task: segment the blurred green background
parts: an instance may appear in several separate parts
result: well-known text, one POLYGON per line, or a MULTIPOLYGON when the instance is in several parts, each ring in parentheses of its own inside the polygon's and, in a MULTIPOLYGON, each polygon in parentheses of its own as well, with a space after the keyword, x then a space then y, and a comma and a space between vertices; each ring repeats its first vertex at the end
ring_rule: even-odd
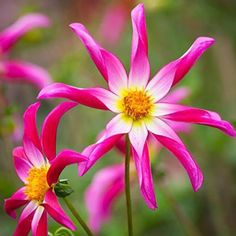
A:
MULTIPOLYGON (((182 138, 202 169, 205 176, 203 187, 195 194, 192 189, 186 174, 174 157, 164 150, 159 153, 153 166, 156 177, 158 173, 164 171, 164 176, 155 178, 156 195, 159 206, 158 210, 154 211, 149 210, 140 196, 138 185, 134 185, 132 189, 134 228, 135 235, 146 236, 182 236, 186 235, 195 236, 203 235, 230 236, 236 235, 236 141, 209 127, 194 126, 189 134, 181 134, 182 138)), ((191 96, 183 102, 189 105, 216 111, 225 119, 235 123, 236 119, 236 110, 235 106, 236 98, 236 4, 235 0, 158 0, 143 0, 145 5, 149 40, 149 54, 153 76, 159 68, 172 60, 181 56, 198 36, 209 36, 215 38, 216 42, 200 59, 182 82, 178 86, 188 86, 191 90, 191 96)), ((49 16, 52 21, 52 25, 49 29, 35 30, 27 34, 17 45, 11 53, 12 57, 29 61, 42 66, 49 70, 54 80, 81 87, 100 85, 106 85, 80 42, 70 30, 68 25, 73 22, 81 22, 87 26, 95 38, 104 46, 119 56, 128 70, 132 32, 129 12, 139 1, 72 0, 58 1, 9 0, 1 2, 0 13, 0 30, 10 25, 20 16, 29 12, 41 12, 49 16), (104 15, 117 4, 122 5, 125 13, 124 24, 118 38, 112 43, 100 33, 104 20, 104 15)), ((22 123, 21 116, 28 105, 35 102, 38 91, 30 85, 22 84, 8 84, 0 81, 0 192, 0 235, 7 236, 12 235, 17 222, 3 212, 3 199, 9 197, 22 183, 18 180, 13 167, 11 152, 13 148, 22 143, 12 139, 12 131, 15 125, 15 116, 19 116, 18 124, 22 123)), ((62 120, 58 133, 58 140, 57 149, 72 148, 78 151, 82 151, 84 147, 94 142, 97 135, 105 126, 111 116, 109 112, 93 110, 82 106, 78 106, 66 115, 62 120)), ((112 163, 120 163, 122 160, 116 151, 112 151, 102 159, 82 178, 78 178, 76 166, 69 167, 63 172, 62 176, 69 179, 72 186, 75 191, 70 197, 83 217, 87 219, 83 193, 97 170, 112 163)), ((100 235, 105 236, 115 236, 126 235, 126 221, 125 200, 123 195, 113 207, 111 220, 103 226, 100 235)), ((42 103, 39 114, 39 126, 45 116, 56 104, 55 99, 42 103)), ((49 229, 52 233, 60 226, 50 220, 49 229)), ((85 235, 81 228, 75 235, 85 235)), ((110 33, 116 29, 115 25, 110 33)))

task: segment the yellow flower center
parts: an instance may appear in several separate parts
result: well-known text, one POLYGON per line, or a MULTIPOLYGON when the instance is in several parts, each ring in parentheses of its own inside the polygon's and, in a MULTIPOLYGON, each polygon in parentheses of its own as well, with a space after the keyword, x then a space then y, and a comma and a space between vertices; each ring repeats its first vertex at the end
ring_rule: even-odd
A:
POLYGON ((122 106, 126 115, 130 117, 134 120, 138 120, 148 116, 150 113, 153 105, 151 97, 143 90, 133 89, 134 90, 129 90, 125 96, 123 98, 122 102, 122 106))
POLYGON ((25 193, 27 196, 29 200, 34 200, 40 202, 42 202, 46 193, 46 192, 49 188, 47 181, 47 174, 49 167, 48 165, 44 165, 38 168, 36 167, 31 168, 29 171, 28 176, 26 180, 27 181, 26 186, 25 193))

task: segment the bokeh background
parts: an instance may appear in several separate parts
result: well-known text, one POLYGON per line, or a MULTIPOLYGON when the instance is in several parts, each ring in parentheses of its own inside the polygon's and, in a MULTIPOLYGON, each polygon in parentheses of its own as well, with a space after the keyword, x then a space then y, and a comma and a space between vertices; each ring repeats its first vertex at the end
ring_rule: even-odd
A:
MULTIPOLYGON (((236 141, 209 127, 193 126, 189 134, 181 134, 182 138, 200 165, 205 175, 204 185, 197 193, 193 192, 187 176, 174 157, 164 150, 154 154, 153 171, 155 178, 155 186, 159 208, 155 211, 149 210, 141 198, 137 184, 132 186, 133 211, 135 235, 146 236, 158 235, 165 236, 198 236, 203 235, 230 236, 236 235, 236 141)), ((236 119, 236 26, 236 2, 232 0, 143 0, 146 11, 150 61, 153 74, 162 66, 183 54, 195 39, 199 36, 208 36, 216 38, 216 42, 200 59, 179 86, 188 86, 192 93, 183 103, 219 112, 225 119, 235 123, 236 119)), ((130 10, 140 1, 70 0, 58 1, 6 0, 0 0, 0 30, 10 25, 20 16, 30 12, 42 12, 51 18, 52 24, 50 28, 41 30, 35 30, 27 34, 12 51, 11 57, 26 60, 42 66, 48 70, 55 81, 59 81, 80 87, 100 85, 106 85, 80 42, 70 30, 68 25, 73 22, 81 22, 87 26, 93 35, 102 45, 118 55, 124 63, 125 67, 129 69, 129 63, 131 36, 130 10)), ((7 83, 0 79, 0 236, 11 236, 17 223, 3 212, 3 199, 9 197, 21 184, 14 171, 11 153, 13 148, 21 143, 21 139, 11 134, 17 129, 19 137, 22 124, 22 115, 27 106, 35 101, 38 91, 32 85, 17 83, 7 83)), ((58 133, 58 140, 57 149, 72 148, 78 151, 82 151, 84 147, 94 142, 97 135, 105 126, 106 122, 112 117, 109 112, 93 110, 82 106, 78 106, 66 115, 62 120, 58 133)), ((84 192, 96 171, 109 164, 122 162, 120 155, 116 151, 112 151, 102 159, 82 178, 78 178, 76 166, 69 167, 63 172, 62 176, 69 179, 74 191, 70 198, 83 217, 87 220, 87 213, 84 202, 84 192)), ((110 221, 103 225, 100 235, 105 236, 118 236, 126 234, 125 209, 125 199, 123 195, 114 205, 110 221)), ((42 103, 39 113, 39 127, 44 117, 55 105, 59 101, 52 100, 42 103)), ((55 232, 59 225, 50 220, 49 225, 50 232, 55 232)), ((84 235, 84 231, 80 228, 74 235, 84 235)))

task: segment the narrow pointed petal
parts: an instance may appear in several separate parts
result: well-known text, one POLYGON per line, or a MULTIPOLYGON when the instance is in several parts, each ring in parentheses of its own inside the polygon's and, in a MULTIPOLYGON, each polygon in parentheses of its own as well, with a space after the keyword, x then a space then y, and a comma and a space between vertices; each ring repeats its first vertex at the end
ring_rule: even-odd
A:
POLYGON ((235 137, 236 135, 236 131, 234 127, 228 122, 224 120, 222 120, 220 116, 215 112, 210 111, 197 108, 194 108, 180 105, 168 104, 157 104, 156 113, 156 115, 161 115, 166 119, 179 122, 194 123, 214 127, 220 130, 226 134, 230 136, 235 137))
POLYGON ((191 155, 186 148, 183 143, 178 142, 173 138, 168 137, 163 135, 154 135, 159 142, 170 151, 173 155, 177 157, 177 158, 185 169, 188 174, 190 180, 193 187, 194 191, 196 191, 201 187, 203 180, 203 175, 199 167, 195 161, 193 159, 191 155))
POLYGON ((37 102, 28 107, 24 114, 23 118, 24 120, 24 136, 31 140, 36 147, 40 150, 41 150, 41 146, 40 144, 38 132, 36 119, 37 115, 37 112, 40 106, 40 104, 41 103, 37 102))
POLYGON ((150 67, 148 57, 148 43, 146 27, 146 23, 144 10, 144 6, 143 4, 139 4, 138 6, 133 9, 131 14, 132 20, 133 33, 132 40, 131 63, 131 67, 129 77, 129 87, 141 87, 145 88, 149 79, 150 73, 150 67))
POLYGON ((23 182, 25 182, 28 175, 28 171, 29 171, 31 167, 32 169, 32 165, 29 161, 25 154, 23 147, 15 147, 13 151, 13 156, 15 169, 18 176, 23 182))
POLYGON ((24 193, 25 187, 22 187, 13 194, 10 198, 6 199, 5 198, 4 209, 5 210, 7 214, 9 214, 12 218, 16 218, 16 214, 15 210, 24 205, 28 202, 27 197, 24 193))
POLYGON ((0 63, 0 76, 4 79, 9 82, 22 82, 29 83, 35 86, 39 89, 41 89, 46 86, 53 82, 50 76, 46 70, 41 67, 27 62, 17 61, 4 61, 0 63))
POLYGON ((109 219, 111 215, 111 209, 116 200, 124 190, 124 165, 120 164, 121 165, 113 165, 100 170, 95 175, 91 183, 88 187, 85 194, 85 201, 89 216, 89 224, 91 228, 95 233, 99 232, 101 228, 103 223, 109 219))
POLYGON ((92 59, 96 65, 98 69, 108 83, 110 90, 117 94, 118 94, 120 89, 122 88, 126 88, 127 86, 127 76, 125 70, 123 66, 117 57, 116 57, 111 53, 107 51, 99 45, 98 44, 92 37, 89 33, 88 31, 82 24, 78 23, 74 23, 70 25, 71 29, 74 31, 86 48, 92 59))
POLYGON ((38 96, 39 99, 60 98, 65 98, 93 108, 101 109, 106 110, 110 110, 114 112, 119 112, 119 111, 116 105, 116 102, 118 98, 117 96, 109 91, 102 88, 90 88, 86 89, 82 88, 78 88, 61 83, 55 83, 53 84, 48 86, 41 90, 41 91, 38 96))
POLYGON ((157 204, 156 201, 154 188, 151 170, 150 160, 149 157, 149 153, 147 144, 145 144, 144 147, 144 149, 142 157, 139 156, 135 150, 133 146, 132 148, 132 152, 134 159, 135 163, 141 191, 143 197, 148 207, 154 210, 155 209, 157 208, 157 204))
POLYGON ((24 34, 31 30, 35 28, 42 27, 48 27, 50 22, 48 18, 44 15, 37 13, 33 13, 35 14, 30 14, 23 16, 20 18, 13 24, 2 32, 0 34, 0 52, 6 53, 24 34))
POLYGON ((69 150, 63 150, 63 151, 59 153, 57 157, 51 161, 49 170, 47 174, 47 178, 49 186, 50 186, 54 183, 57 183, 59 176, 63 170, 63 169, 69 165, 77 163, 78 164, 82 163, 80 162, 84 162, 88 161, 88 158, 84 156, 79 153, 69 150))
POLYGON ((43 152, 49 161, 50 161, 55 158, 56 154, 56 142, 57 130, 60 120, 65 113, 76 106, 78 104, 74 102, 63 102, 51 111, 45 119, 42 126, 42 130, 40 140, 41 138, 41 143, 43 150, 43 152))
POLYGON ((51 191, 53 190, 48 190, 45 197, 45 203, 42 204, 45 208, 49 215, 56 221, 60 224, 72 230, 74 230, 77 228, 69 218, 61 207, 58 201, 56 195, 51 191))
POLYGON ((140 121, 135 121, 133 124, 131 131, 129 133, 129 139, 133 147, 137 153, 137 155, 141 158, 143 154, 143 152, 144 146, 147 140, 148 132, 144 122, 140 121))
POLYGON ((32 229, 32 232, 33 236, 43 236, 48 234, 47 219, 47 214, 44 208, 45 207, 39 206, 35 212, 33 218, 31 225, 32 229))
POLYGON ((169 93, 166 97, 160 100, 161 103, 178 103, 182 101, 182 100, 186 98, 190 95, 190 91, 189 88, 185 87, 180 87, 173 90, 173 91, 169 93))

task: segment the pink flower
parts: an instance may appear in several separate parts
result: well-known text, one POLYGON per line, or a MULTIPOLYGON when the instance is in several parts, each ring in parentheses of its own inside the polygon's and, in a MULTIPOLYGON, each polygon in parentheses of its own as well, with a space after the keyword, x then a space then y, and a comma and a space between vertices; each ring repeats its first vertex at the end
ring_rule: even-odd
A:
POLYGON ((40 93, 38 97, 42 99, 49 98, 63 97, 77 102, 81 104, 99 109, 109 110, 117 114, 107 125, 104 135, 95 144, 91 145, 84 150, 83 155, 89 156, 89 161, 79 166, 79 171, 81 175, 88 171, 94 163, 113 147, 122 136, 128 134, 131 145, 142 194, 148 206, 153 209, 157 208, 155 197, 149 159, 149 155, 147 141, 148 134, 151 134, 178 159, 187 172, 195 192, 202 186, 203 178, 202 172, 181 140, 172 128, 168 125, 168 121, 182 122, 187 123, 194 123, 211 126, 219 129, 230 136, 236 136, 236 131, 230 123, 221 119, 217 113, 205 110, 172 103, 162 102, 162 100, 173 86, 182 79, 201 55, 208 48, 214 43, 214 39, 205 37, 199 37, 184 55, 166 65, 149 82, 150 72, 150 67, 148 57, 148 46, 144 8, 143 4, 139 4, 132 12, 132 20, 133 32, 131 56, 131 66, 129 75, 127 76, 125 69, 117 57, 100 46, 91 36, 87 30, 82 24, 74 23, 70 25, 87 49, 92 59, 103 76, 108 83, 109 90, 102 88, 78 88, 60 83, 56 83, 44 88, 40 93))
POLYGON ((52 82, 50 75, 42 68, 36 65, 26 62, 15 60, 9 60, 7 59, 3 60, 2 57, 9 52, 12 47, 24 34, 33 29, 39 27, 49 27, 49 19, 45 16, 41 14, 33 13, 35 14, 29 14, 24 16, 20 18, 12 25, 0 33, 0 77, 5 79, 10 82, 22 81, 33 84, 40 89, 52 82))
POLYGON ((16 147, 13 151, 14 164, 17 174, 24 184, 24 186, 17 191, 9 198, 5 200, 4 210, 12 217, 15 218, 16 214, 15 210, 21 206, 26 205, 19 219, 17 227, 14 233, 14 236, 27 236, 31 228, 34 236, 44 236, 48 235, 47 224, 47 220, 48 214, 57 222, 72 230, 75 230, 75 226, 60 206, 52 186, 57 183, 59 175, 66 166, 74 163, 78 163, 87 160, 87 158, 70 150, 65 150, 61 152, 56 156, 56 141, 57 127, 61 118, 64 113, 72 108, 76 105, 74 102, 64 102, 59 105, 53 110, 49 114, 44 121, 40 137, 39 137, 36 124, 36 113, 41 103, 32 104, 26 111, 24 115, 24 130, 23 147, 16 147))

